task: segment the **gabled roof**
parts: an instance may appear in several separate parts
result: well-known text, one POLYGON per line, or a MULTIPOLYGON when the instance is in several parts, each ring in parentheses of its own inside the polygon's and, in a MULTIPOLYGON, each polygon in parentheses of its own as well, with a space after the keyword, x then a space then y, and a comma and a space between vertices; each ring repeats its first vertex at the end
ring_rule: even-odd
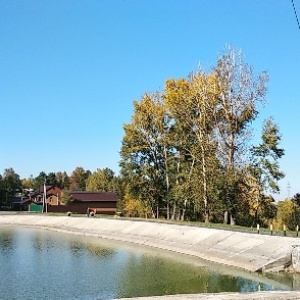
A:
POLYGON ((12 202, 15 204, 21 204, 21 205, 26 203, 31 201, 29 200, 31 199, 29 199, 26 197, 13 197, 12 202))
MULTIPOLYGON (((46 193, 48 194, 52 194, 56 195, 57 193, 59 194, 61 193, 61 189, 58 187, 51 185, 47 185, 45 186, 46 188, 46 193)), ((40 193, 44 193, 44 185, 42 185, 44 184, 40 185, 39 191, 40 193)))
POLYGON ((118 196, 115 192, 111 192, 83 191, 71 191, 70 194, 72 198, 76 201, 81 202, 97 202, 102 201, 117 202, 118 200, 118 196))

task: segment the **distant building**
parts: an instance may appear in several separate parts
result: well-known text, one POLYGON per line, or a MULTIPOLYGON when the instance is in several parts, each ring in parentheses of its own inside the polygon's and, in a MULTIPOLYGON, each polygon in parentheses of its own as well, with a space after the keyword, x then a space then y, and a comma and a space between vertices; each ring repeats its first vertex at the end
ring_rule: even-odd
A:
MULTIPOLYGON (((118 195, 114 192, 85 191, 70 191, 69 193, 72 199, 69 204, 62 204, 58 199, 58 205, 56 201, 47 201, 47 212, 65 212, 69 211, 73 213, 81 213, 85 214, 88 210, 96 212, 96 214, 107 214, 114 215, 117 209, 118 195)), ((47 199, 51 199, 51 196, 47 194, 47 199)), ((57 190, 52 190, 50 191, 54 192, 57 190)), ((56 194, 52 195, 52 198, 56 194)))

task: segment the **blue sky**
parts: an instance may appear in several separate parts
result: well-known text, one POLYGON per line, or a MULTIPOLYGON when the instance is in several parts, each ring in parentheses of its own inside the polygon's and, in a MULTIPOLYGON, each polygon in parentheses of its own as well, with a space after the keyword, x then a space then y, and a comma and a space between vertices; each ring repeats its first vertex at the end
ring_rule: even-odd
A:
MULTIPOLYGON (((281 192, 275 199, 281 199, 300 191, 299 166, 300 128, 299 124, 300 98, 300 32, 290 0, 109 0, 85 1, 73 0, 31 1, 0 1, 0 111, 1 130, 0 173, 11 166, 22 178, 36 176, 42 171, 48 172, 65 171, 69 174, 78 166, 94 171, 98 168, 108 167, 118 173, 119 152, 123 135, 123 124, 129 122, 133 113, 132 100, 139 100, 144 92, 153 92, 163 88, 166 79, 185 77, 200 64, 207 70, 214 65, 227 44, 242 50, 246 62, 252 65, 256 74, 266 69, 271 77, 268 85, 267 104, 254 126, 256 135, 260 135, 262 121, 269 116, 273 116, 282 134, 282 146, 287 153, 281 161, 281 167, 287 177, 280 181, 281 192)), ((300 15, 300 0, 294 0, 297 11, 300 15)))

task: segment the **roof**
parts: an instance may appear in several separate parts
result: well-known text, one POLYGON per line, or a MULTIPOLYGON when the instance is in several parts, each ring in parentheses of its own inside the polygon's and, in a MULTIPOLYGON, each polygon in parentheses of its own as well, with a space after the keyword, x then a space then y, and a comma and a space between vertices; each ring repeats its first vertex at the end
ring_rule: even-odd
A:
POLYGON ((117 202, 118 200, 118 195, 114 192, 108 192, 90 191, 71 191, 70 194, 75 201, 86 202, 97 202, 101 201, 105 202, 106 201, 113 202, 117 202))
MULTIPOLYGON (((61 189, 58 187, 51 185, 45 185, 46 189, 46 193, 49 194, 57 195, 56 194, 58 193, 59 194, 61 193, 61 189)), ((42 185, 44 184, 40 185, 39 191, 40 193, 44 193, 44 185, 42 185)))
POLYGON ((11 201, 15 204, 21 204, 19 205, 26 204, 24 203, 31 202, 29 201, 31 200, 26 197, 13 197, 13 201, 11 201))

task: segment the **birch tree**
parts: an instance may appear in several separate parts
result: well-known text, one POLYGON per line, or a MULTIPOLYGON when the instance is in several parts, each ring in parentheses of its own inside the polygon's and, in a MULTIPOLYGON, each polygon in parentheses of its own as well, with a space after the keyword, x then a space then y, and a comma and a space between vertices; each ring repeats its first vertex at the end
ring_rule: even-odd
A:
MULTIPOLYGON (((218 81, 218 89, 219 93, 218 100, 214 114, 215 122, 215 132, 218 139, 218 156, 223 166, 229 180, 226 185, 236 185, 237 180, 236 169, 241 168, 246 161, 246 154, 249 147, 249 142, 251 135, 251 122, 257 117, 259 105, 264 104, 266 91, 266 84, 268 77, 266 72, 262 72, 255 78, 251 66, 244 62, 242 52, 229 49, 218 61, 217 65, 214 72, 218 81)), ((231 220, 231 224, 234 224, 234 207, 233 203, 236 196, 234 188, 228 190, 228 194, 223 196, 228 200, 226 204, 230 214, 231 220)))
POLYGON ((186 137, 182 136, 178 144, 178 149, 181 149, 188 153, 191 159, 190 174, 194 175, 198 174, 198 187, 196 196, 200 196, 204 206, 205 221, 208 222, 209 218, 208 205, 208 165, 209 161, 214 155, 214 145, 212 136, 213 132, 213 114, 217 92, 217 87, 215 83, 215 77, 212 75, 206 75, 201 69, 196 73, 191 74, 188 81, 181 79, 176 81, 172 80, 167 81, 165 91, 165 101, 171 115, 175 120, 180 131, 186 137), (200 167, 201 173, 196 172, 196 167, 200 167))

